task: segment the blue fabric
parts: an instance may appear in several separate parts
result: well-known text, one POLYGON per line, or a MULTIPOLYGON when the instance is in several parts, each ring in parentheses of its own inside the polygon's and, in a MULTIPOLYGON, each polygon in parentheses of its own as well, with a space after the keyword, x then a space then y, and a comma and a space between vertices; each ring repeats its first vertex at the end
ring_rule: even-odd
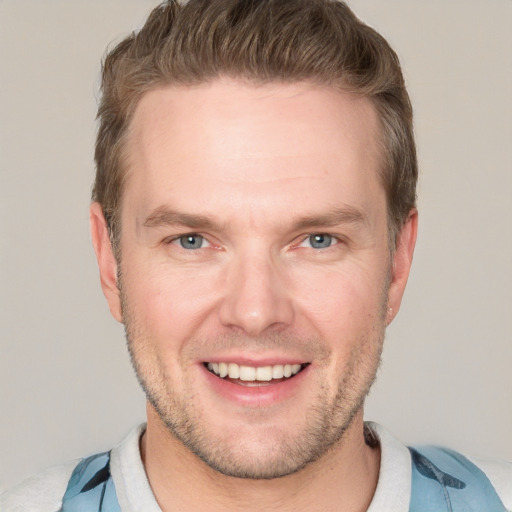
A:
POLYGON ((82 460, 74 470, 68 483, 68 486, 63 498, 62 506, 59 512, 121 512, 110 470, 110 453, 100 453, 82 460))
MULTIPOLYGON (((507 512, 504 506, 488 478, 480 469, 459 453, 443 448, 428 446, 427 447, 409 448, 412 461, 412 474, 410 512, 507 512)), ((62 506, 59 512, 121 512, 110 470, 110 453, 101 453, 82 460, 73 471, 63 498, 62 506)))
POLYGON ((410 448, 412 463, 412 478, 411 499, 409 512, 507 512, 503 504, 487 476, 476 466, 461 454, 447 449, 430 446, 410 448))

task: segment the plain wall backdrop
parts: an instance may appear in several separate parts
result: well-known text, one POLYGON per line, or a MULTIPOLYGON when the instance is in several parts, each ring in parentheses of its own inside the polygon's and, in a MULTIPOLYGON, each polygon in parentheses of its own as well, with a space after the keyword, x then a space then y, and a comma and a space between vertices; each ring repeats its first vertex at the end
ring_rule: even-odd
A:
MULTIPOLYGON (((126 351, 122 326, 111 319, 100 289, 97 270, 88 232, 88 206, 94 171, 93 158, 96 100, 100 63, 105 47, 141 24, 155 0, 0 0, 0 488, 7 488, 28 475, 46 467, 112 447, 132 426, 144 419, 144 398, 135 381, 126 351)), ((388 332, 381 370, 367 404, 366 417, 381 422, 406 443, 435 442, 469 453, 512 459, 512 47, 512 0, 351 0, 355 12, 384 35, 399 54, 414 106, 421 175, 419 189, 420 231, 414 265, 400 314, 388 332)))

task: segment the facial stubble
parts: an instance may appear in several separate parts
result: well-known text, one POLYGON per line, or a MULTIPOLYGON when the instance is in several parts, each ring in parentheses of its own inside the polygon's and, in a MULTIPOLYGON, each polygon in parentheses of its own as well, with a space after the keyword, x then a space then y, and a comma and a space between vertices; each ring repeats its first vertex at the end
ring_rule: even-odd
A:
MULTIPOLYGON (((154 345, 130 305, 119 275, 118 284, 120 291, 123 319, 129 353, 138 380, 148 400, 169 433, 211 468, 227 476, 250 479, 273 479, 296 473, 317 460, 343 441, 344 435, 363 406, 366 397, 374 381, 380 363, 385 330, 385 319, 387 311, 387 282, 382 295, 380 314, 375 315, 375 321, 353 346, 344 373, 339 380, 334 397, 330 397, 328 384, 318 379, 318 392, 315 399, 304 407, 305 426, 295 435, 269 428, 266 434, 251 440, 251 445, 261 443, 261 448, 256 455, 253 449, 235 440, 230 436, 222 437, 222 432, 218 431, 216 436, 206 428, 204 418, 209 414, 198 405, 193 392, 182 396, 168 384, 172 381, 167 373, 166 366, 154 349, 154 345)), ((317 360, 328 364, 330 352, 322 340, 311 339, 290 341, 286 336, 275 335, 257 342, 259 347, 270 345, 307 347, 318 355, 317 360)), ((258 412, 248 411, 246 429, 251 429, 251 422, 258 423, 258 412)), ((223 340, 214 340, 221 346, 223 340)), ((237 343, 231 339, 229 343, 233 345, 237 343)), ((207 339, 197 343, 208 343, 207 339)), ((266 411, 260 411, 262 418, 266 411)))

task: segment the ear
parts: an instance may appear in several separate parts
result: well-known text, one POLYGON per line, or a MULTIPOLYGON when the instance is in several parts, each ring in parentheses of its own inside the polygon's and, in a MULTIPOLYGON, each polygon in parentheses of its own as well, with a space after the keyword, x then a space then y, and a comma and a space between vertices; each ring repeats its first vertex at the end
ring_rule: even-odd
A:
POLYGON ((120 294, 117 282, 117 263, 113 253, 106 221, 100 204, 96 202, 90 206, 90 227, 92 240, 98 264, 102 289, 109 305, 110 311, 112 315, 118 322, 122 322, 120 294))
POLYGON ((416 209, 412 209, 406 221, 397 235, 395 251, 392 258, 392 271, 391 280, 388 293, 388 306, 387 325, 389 325, 396 315, 398 313, 412 263, 414 250, 417 236, 418 218, 418 213, 416 209))

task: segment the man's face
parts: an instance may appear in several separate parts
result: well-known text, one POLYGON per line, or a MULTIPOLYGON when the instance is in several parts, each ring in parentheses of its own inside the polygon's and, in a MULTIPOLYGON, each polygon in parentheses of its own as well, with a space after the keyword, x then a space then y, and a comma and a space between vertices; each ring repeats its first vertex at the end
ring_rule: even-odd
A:
POLYGON ((136 109, 126 150, 128 170, 122 204, 120 295, 106 293, 113 313, 124 322, 136 371, 159 421, 178 439, 215 469, 229 475, 264 479, 292 473, 324 454, 360 414, 363 401, 374 378, 379 363, 389 304, 397 309, 405 282, 397 282, 387 236, 386 196, 378 174, 379 162, 377 118, 369 100, 306 84, 272 84, 259 87, 221 79, 207 86, 163 88, 146 94, 136 109))

